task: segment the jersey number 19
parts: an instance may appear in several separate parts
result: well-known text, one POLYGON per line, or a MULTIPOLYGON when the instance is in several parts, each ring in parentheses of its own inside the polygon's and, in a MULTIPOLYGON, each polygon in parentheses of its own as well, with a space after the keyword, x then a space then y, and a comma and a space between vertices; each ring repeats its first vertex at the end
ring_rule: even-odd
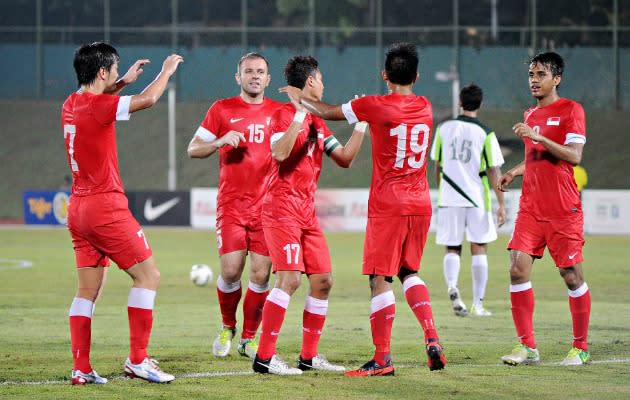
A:
POLYGON ((407 124, 402 124, 390 130, 390 136, 397 136, 395 168, 403 168, 405 157, 409 167, 415 169, 421 168, 424 164, 428 147, 428 143, 430 131, 429 127, 425 124, 419 124, 412 126, 410 134, 409 147, 412 153, 412 154, 406 157, 407 151, 407 124), (419 138, 422 134, 422 139, 419 138))

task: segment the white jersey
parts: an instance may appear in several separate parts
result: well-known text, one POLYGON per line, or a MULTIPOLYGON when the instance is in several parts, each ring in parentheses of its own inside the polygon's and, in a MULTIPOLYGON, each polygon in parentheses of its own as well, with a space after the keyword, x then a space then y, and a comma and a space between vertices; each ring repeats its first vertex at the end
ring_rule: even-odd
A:
POLYGON ((438 201, 438 207, 478 207, 491 211, 490 190, 486 170, 491 167, 500 167, 504 161, 495 133, 490 129, 480 123, 477 118, 460 115, 456 119, 446 121, 438 126, 430 154, 431 159, 439 162, 441 168, 438 201))

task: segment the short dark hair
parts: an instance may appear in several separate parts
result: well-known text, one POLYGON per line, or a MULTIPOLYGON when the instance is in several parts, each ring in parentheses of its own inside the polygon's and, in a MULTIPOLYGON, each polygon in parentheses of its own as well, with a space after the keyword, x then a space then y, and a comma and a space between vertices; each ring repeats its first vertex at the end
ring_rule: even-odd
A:
POLYGON ((481 88, 474 83, 472 83, 462 88, 459 95, 459 99, 462 107, 465 111, 475 111, 479 109, 481 105, 483 98, 483 92, 481 88))
POLYGON ((267 70, 269 70, 269 63, 267 59, 261 54, 257 52, 251 52, 244 54, 239 60, 237 66, 237 72, 240 71, 241 64, 242 64, 244 60, 249 59, 260 59, 264 60, 267 66, 267 70))
POLYGON ((318 70, 318 62, 313 56, 294 56, 288 60, 287 64, 284 70, 284 74, 288 85, 303 89, 309 76, 315 76, 315 74, 318 70))
POLYGON ((389 81, 395 84, 407 85, 413 83, 417 75, 419 60, 418 53, 415 45, 405 42, 392 44, 386 53, 385 70, 389 81))
POLYGON ((553 76, 562 76, 564 68, 564 61, 562 57, 558 54, 554 52, 545 52, 536 54, 530 61, 528 65, 539 63, 549 68, 553 76))
POLYGON ((104 68, 109 72, 114 64, 120 60, 119 55, 114 47, 104 42, 96 42, 89 44, 84 44, 76 50, 73 63, 75 71, 77 76, 78 86, 84 85, 88 85, 94 82, 100 69, 104 68))

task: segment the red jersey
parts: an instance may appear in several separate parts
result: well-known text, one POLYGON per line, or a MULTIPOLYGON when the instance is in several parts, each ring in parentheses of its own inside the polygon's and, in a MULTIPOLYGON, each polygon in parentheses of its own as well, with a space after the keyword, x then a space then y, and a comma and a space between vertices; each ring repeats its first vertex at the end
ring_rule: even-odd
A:
MULTIPOLYGON (((305 118, 300 129, 293 147, 288 158, 281 162, 272 162, 268 193, 263 200, 263 226, 286 226, 309 227, 317 223, 315 211, 315 193, 322 165, 322 159, 325 149, 325 140, 329 138, 335 139, 330 130, 321 118, 308 113, 305 118)), ((271 126, 271 142, 278 140, 291 125, 296 111, 294 106, 290 103, 284 105, 273 114, 271 126)))
POLYGON ((75 92, 68 97, 62 106, 61 123, 63 129, 68 163, 73 174, 72 194, 76 196, 86 196, 100 193, 115 192, 124 193, 123 185, 120 177, 117 154, 116 133, 114 124, 115 120, 128 120, 130 116, 129 112, 130 96, 119 96, 104 94, 94 94, 87 92, 75 92))
POLYGON ((210 108, 196 133, 202 140, 212 141, 223 136, 232 130, 243 133, 246 140, 239 143, 238 147, 226 146, 219 149, 219 189, 217 199, 217 208, 218 218, 227 213, 235 213, 234 217, 252 217, 259 218, 261 204, 267 185, 271 159, 269 140, 269 126, 272 114, 282 103, 265 97, 261 104, 252 104, 245 102, 239 95, 229 98, 216 101, 210 108))
MULTIPOLYGON (((567 216, 581 210, 580 196, 573 176, 573 166, 569 163, 556 158, 539 143, 525 138, 525 165, 519 209, 529 212, 539 219, 567 216)), ((561 145, 586 142, 585 125, 585 116, 582 106, 578 103, 564 98, 560 99, 549 105, 544 107, 535 106, 524 112, 524 122, 533 129, 549 139, 561 145)))
POLYGON ((431 215, 432 211, 426 172, 427 156, 433 124, 432 105, 424 96, 392 94, 367 96, 355 99, 343 105, 342 109, 349 123, 364 121, 369 122, 372 144, 372 158, 373 166, 368 207, 368 217, 408 216, 413 215, 431 215))

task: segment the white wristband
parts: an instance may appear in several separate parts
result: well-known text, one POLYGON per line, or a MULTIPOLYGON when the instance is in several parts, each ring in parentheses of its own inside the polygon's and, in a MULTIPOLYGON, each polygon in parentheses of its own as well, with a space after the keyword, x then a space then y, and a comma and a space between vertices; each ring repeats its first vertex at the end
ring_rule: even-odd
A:
POLYGON ((366 133, 365 132, 368 126, 368 123, 364 121, 360 121, 355 124, 354 130, 362 133, 366 133))
POLYGON ((296 122, 301 124, 304 120, 306 115, 306 112, 302 111, 297 111, 294 116, 293 122, 296 122))

